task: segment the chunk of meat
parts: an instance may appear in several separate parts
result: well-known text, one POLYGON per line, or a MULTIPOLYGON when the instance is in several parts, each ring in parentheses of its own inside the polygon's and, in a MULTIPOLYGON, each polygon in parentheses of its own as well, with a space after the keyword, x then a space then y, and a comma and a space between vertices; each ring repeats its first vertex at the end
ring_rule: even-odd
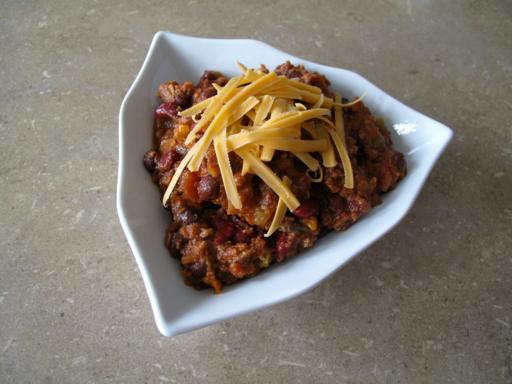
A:
POLYGON ((199 180, 198 185, 198 190, 197 192, 199 200, 202 202, 214 200, 218 196, 220 188, 219 182, 213 177, 209 175, 206 175, 199 180))
POLYGON ((193 102, 197 103, 211 97, 216 95, 217 91, 213 86, 213 84, 224 86, 228 82, 228 78, 221 73, 216 71, 205 71, 202 76, 193 94, 193 102))
POLYGON ((184 109, 188 108, 191 104, 192 100, 192 96, 195 89, 192 83, 187 81, 182 84, 180 84, 175 81, 169 81, 160 85, 158 91, 158 97, 165 103, 171 103, 184 109))
POLYGON ((319 87, 326 95, 330 95, 329 87, 330 83, 328 79, 323 75, 322 75, 317 72, 313 72, 307 71, 303 65, 296 66, 287 61, 276 68, 275 71, 278 75, 282 75, 287 77, 291 79, 297 79, 307 84, 319 87))

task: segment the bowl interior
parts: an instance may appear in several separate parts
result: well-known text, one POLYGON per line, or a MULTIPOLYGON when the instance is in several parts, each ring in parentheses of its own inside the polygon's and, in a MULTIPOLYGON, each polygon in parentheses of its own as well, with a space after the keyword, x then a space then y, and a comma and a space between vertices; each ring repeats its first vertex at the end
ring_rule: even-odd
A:
POLYGON ((118 208, 120 219, 144 280, 159 329, 164 335, 174 335, 281 301, 299 294, 315 285, 394 226, 404 215, 413 202, 433 165, 452 135, 451 131, 441 124, 403 105, 355 73, 309 62, 280 51, 263 43, 252 40, 220 40, 195 38, 160 32, 155 37, 143 67, 124 100, 120 114, 120 163, 118 193, 118 208), (169 213, 162 208, 159 193, 142 164, 142 156, 152 145, 153 111, 158 102, 156 92, 160 83, 169 80, 196 82, 205 69, 215 69, 230 75, 237 74, 236 59, 253 68, 264 62, 270 69, 287 60, 297 63, 304 63, 308 68, 325 74, 332 83, 331 87, 350 99, 368 91, 365 102, 376 116, 383 117, 393 136, 395 146, 407 156, 408 174, 395 190, 385 196, 382 204, 348 230, 341 233, 332 233, 321 240, 310 250, 283 264, 275 266, 255 277, 224 289, 222 295, 213 295, 211 291, 197 291, 185 285, 180 275, 179 263, 170 257, 163 240, 170 218, 169 213))

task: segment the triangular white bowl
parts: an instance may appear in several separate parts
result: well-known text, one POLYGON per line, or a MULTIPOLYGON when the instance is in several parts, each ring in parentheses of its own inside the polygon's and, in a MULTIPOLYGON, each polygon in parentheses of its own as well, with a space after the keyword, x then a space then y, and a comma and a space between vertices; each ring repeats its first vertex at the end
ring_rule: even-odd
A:
POLYGON ((122 102, 119 118, 119 167, 117 197, 117 207, 120 221, 143 277, 158 328, 163 335, 172 336, 272 305, 294 297, 312 288, 386 233, 402 219, 413 203, 436 161, 452 137, 452 131, 442 124, 413 110, 393 98, 360 76, 350 71, 317 64, 288 54, 260 41, 197 38, 159 31, 154 37, 143 66, 122 102), (159 193, 142 164, 142 156, 152 145, 153 112, 157 103, 156 92, 160 83, 172 79, 179 81, 189 80, 196 82, 205 69, 220 70, 227 75, 237 74, 236 59, 253 68, 263 63, 270 69, 287 60, 305 64, 308 69, 320 72, 328 77, 334 90, 339 90, 345 97, 352 98, 368 91, 364 101, 376 116, 382 117, 392 132, 395 146, 406 155, 408 174, 393 191, 385 195, 384 202, 345 232, 329 234, 309 250, 283 264, 274 266, 260 275, 226 288, 220 295, 214 295, 211 290, 197 291, 183 284, 178 261, 172 258, 164 245, 164 235, 170 219, 169 213, 162 208, 159 193))

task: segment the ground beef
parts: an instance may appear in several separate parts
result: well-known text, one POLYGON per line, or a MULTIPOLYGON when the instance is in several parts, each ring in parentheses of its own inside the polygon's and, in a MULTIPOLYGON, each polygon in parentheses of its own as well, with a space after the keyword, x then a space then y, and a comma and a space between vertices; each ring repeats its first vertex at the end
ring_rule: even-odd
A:
POLYGON ((213 85, 214 83, 222 86, 226 84, 228 80, 222 73, 215 71, 205 71, 193 93, 193 100, 194 104, 213 96, 216 95, 217 92, 213 85))
POLYGON ((275 72, 279 75, 283 75, 291 79, 296 79, 308 84, 321 88, 324 94, 329 95, 331 94, 329 87, 330 83, 328 79, 323 75, 316 72, 311 72, 305 69, 303 65, 294 66, 288 61, 275 68, 275 72))
POLYGON ((180 84, 175 81, 170 81, 160 85, 158 92, 160 99, 165 103, 169 103, 183 108, 187 108, 191 104, 194 88, 193 84, 187 81, 182 84, 180 84))
MULTIPOLYGON (((344 173, 342 165, 323 169, 324 178, 322 183, 312 183, 306 175, 305 166, 289 153, 277 151, 268 166, 281 177, 285 175, 292 180, 291 189, 302 204, 293 212, 288 212, 279 229, 269 239, 263 236, 271 222, 277 206, 278 197, 263 181, 253 174, 241 175, 242 161, 230 152, 230 161, 243 207, 238 211, 228 204, 214 150, 210 148, 197 172, 184 171, 167 205, 172 217, 164 240, 172 256, 180 260, 185 281, 196 288, 213 287, 219 293, 222 286, 255 275, 274 262, 281 262, 314 245, 319 237, 332 230, 343 231, 381 202, 381 195, 392 189, 406 175, 406 163, 403 155, 393 149, 390 135, 382 122, 375 119, 364 103, 360 102, 344 110, 344 119, 346 142, 354 173, 354 189, 343 188, 344 173)), ((229 79, 219 72, 206 70, 197 85, 187 82, 180 84, 174 81, 165 82, 157 89, 161 103, 155 110, 154 147, 145 154, 142 162, 163 194, 179 164, 190 148, 184 141, 195 124, 193 119, 179 116, 179 112, 217 93, 213 84, 225 85, 229 79)), ((287 61, 274 70, 278 74, 320 87, 325 94, 330 95, 329 80, 319 73, 307 71, 302 65, 296 67, 287 61)), ((269 72, 263 65, 260 70, 269 72)))

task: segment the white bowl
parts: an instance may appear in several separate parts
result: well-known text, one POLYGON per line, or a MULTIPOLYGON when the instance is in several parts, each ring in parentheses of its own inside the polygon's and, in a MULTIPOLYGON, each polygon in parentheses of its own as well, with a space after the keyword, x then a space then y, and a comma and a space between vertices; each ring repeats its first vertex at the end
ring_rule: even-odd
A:
POLYGON ((143 277, 158 328, 162 334, 169 336, 179 334, 287 300, 309 290, 383 235, 401 220, 412 205, 434 164, 452 137, 452 131, 447 127, 407 107, 355 73, 307 61, 276 49, 260 41, 195 38, 159 31, 154 37, 143 65, 122 103, 119 118, 119 171, 117 195, 117 207, 120 221, 143 277), (225 288, 221 295, 214 295, 211 290, 197 291, 185 285, 180 274, 180 266, 177 260, 173 259, 164 245, 164 235, 170 219, 169 213, 162 208, 159 192, 142 163, 143 154, 152 146, 153 113, 157 102, 156 92, 160 83, 172 79, 181 82, 185 80, 197 81, 205 69, 219 70, 228 75, 237 74, 236 59, 253 68, 262 63, 272 68, 287 60, 305 64, 308 69, 320 72, 328 77, 334 89, 340 90, 345 97, 351 98, 369 92, 364 101, 375 115, 384 118, 386 124, 392 131, 395 147, 406 155, 408 174, 393 191, 385 195, 383 203, 346 231, 330 234, 319 241, 314 247, 281 265, 275 265, 260 275, 225 288))

